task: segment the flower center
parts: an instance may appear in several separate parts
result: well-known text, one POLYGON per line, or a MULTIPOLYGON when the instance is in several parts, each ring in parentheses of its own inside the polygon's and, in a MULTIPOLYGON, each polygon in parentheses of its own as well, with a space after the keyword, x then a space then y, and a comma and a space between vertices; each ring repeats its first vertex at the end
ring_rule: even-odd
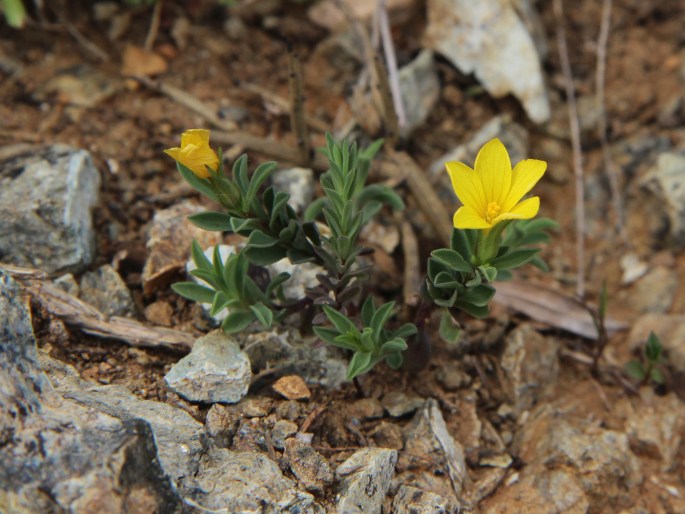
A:
POLYGON ((485 218, 488 223, 492 223, 495 218, 500 214, 501 209, 500 205, 495 202, 489 202, 486 209, 486 214, 485 218))

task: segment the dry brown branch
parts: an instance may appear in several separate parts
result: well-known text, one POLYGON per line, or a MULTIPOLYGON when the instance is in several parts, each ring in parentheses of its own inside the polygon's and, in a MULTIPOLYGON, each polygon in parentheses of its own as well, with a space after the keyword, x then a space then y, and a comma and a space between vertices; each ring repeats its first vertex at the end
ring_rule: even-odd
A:
POLYGON ((378 0, 377 14, 376 16, 379 29, 388 71, 388 76, 398 123, 400 128, 406 127, 406 115, 401 92, 398 70, 395 48, 394 48, 387 9, 387 0, 378 0))
POLYGON ((164 0, 156 0, 153 11, 150 25, 144 44, 144 50, 151 51, 153 47, 158 34, 159 28, 162 9, 164 0))
POLYGON ((59 319, 72 329, 76 329, 88 334, 107 339, 114 339, 136 347, 161 348, 177 352, 188 353, 192 348, 195 337, 185 332, 162 327, 150 326, 129 318, 115 317, 107 317, 94 307, 67 293, 48 280, 46 274, 40 271, 15 267, 3 264, 1 268, 6 271, 23 286, 28 294, 38 302, 48 312, 59 319))
POLYGON ((376 55, 374 58, 374 65, 375 71, 378 81, 378 90, 381 98, 386 137, 390 146, 394 147, 399 136, 398 118, 396 113, 390 86, 388 74, 386 66, 381 61, 380 56, 376 55))
POLYGON ((251 135, 244 132, 232 131, 233 132, 214 131, 211 136, 215 142, 220 144, 241 145, 248 149, 276 159, 280 162, 286 162, 301 166, 307 166, 319 171, 328 170, 328 161, 321 153, 315 153, 311 161, 302 161, 300 153, 297 149, 279 142, 251 135))
MULTIPOLYGON (((290 111, 290 102, 285 98, 263 87, 256 84, 245 83, 241 83, 242 89, 261 97, 263 101, 269 102, 284 112, 285 113, 290 111)), ((329 126, 323 121, 317 118, 311 116, 305 113, 304 116, 306 122, 311 129, 324 133, 329 130, 329 126)))
POLYGON ((420 274, 420 261, 418 243, 416 236, 410 222, 401 214, 397 214, 397 219, 399 220, 404 260, 403 287, 403 303, 405 307, 417 307, 420 301, 420 291, 422 283, 422 278, 420 274))
POLYGON ((302 69, 301 62, 295 52, 292 49, 289 53, 289 80, 290 102, 290 110, 291 128, 295 135, 299 154, 301 161, 307 163, 311 160, 311 147, 304 112, 304 106, 302 90, 302 69))
MULTIPOLYGON (((498 303, 547 325, 565 330, 588 339, 597 339, 597 331, 590 313, 575 299, 564 295, 557 291, 538 284, 532 284, 513 280, 506 282, 498 282, 496 287, 497 291, 494 300, 498 303)), ((627 329, 628 324, 613 318, 606 318, 605 327, 609 333, 627 329)))
POLYGON ((575 179, 576 241, 577 275, 576 292, 577 296, 582 300, 585 295, 585 240, 584 178, 582 150, 581 146, 579 121, 572 72, 569 59, 564 25, 563 0, 554 0, 553 5, 555 15, 557 19, 557 39, 560 61, 564 79, 567 98, 568 112, 573 155, 573 162, 575 179))
POLYGON ((59 10, 55 9, 55 14, 60 23, 66 28, 68 32, 86 52, 95 58, 103 62, 109 62, 110 58, 108 54, 97 45, 88 39, 63 15, 59 10))
POLYGON ((420 209, 426 217, 444 244, 449 244, 452 232, 452 227, 450 221, 452 217, 442 203, 439 197, 423 172, 412 158, 405 152, 397 152, 388 147, 387 151, 390 158, 393 162, 384 162, 382 168, 383 172, 394 177, 401 175, 405 177, 410 190, 420 209))
POLYGON ((215 111, 200 100, 188 92, 174 86, 142 76, 134 76, 133 78, 145 86, 166 96, 181 105, 201 116, 211 125, 216 128, 227 131, 236 130, 236 125, 234 122, 220 119, 215 112, 215 111))
POLYGON ((597 124, 598 133, 602 149, 603 160, 609 183, 615 218, 616 227, 623 241, 627 243, 629 239, 625 229, 622 197, 619 184, 618 174, 612 158, 607 133, 607 122, 605 102, 605 80, 607 47, 610 27, 612 0, 603 0, 602 16, 597 48, 596 93, 596 108, 598 113, 597 124))

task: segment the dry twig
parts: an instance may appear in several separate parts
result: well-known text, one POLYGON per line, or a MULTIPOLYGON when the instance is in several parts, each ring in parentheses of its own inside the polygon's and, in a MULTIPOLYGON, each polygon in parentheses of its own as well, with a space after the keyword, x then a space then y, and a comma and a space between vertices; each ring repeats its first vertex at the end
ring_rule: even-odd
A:
POLYGON ((3 264, 1 267, 22 284, 26 291, 52 315, 58 318, 70 327, 94 336, 121 341, 135 347, 162 348, 178 352, 187 353, 191 350, 195 339, 191 334, 169 328, 150 326, 129 318, 115 317, 109 318, 92 306, 67 293, 48 280, 45 273, 37 270, 16 267, 3 264))
POLYGON ((301 161, 308 163, 311 159, 311 149, 307 125, 305 121, 304 108, 302 89, 302 71, 301 62, 295 52, 292 49, 289 53, 289 79, 290 101, 290 110, 291 128, 295 134, 297 147, 301 161))
POLYGON ((405 152, 398 152, 388 147, 387 152, 392 162, 383 162, 382 171, 391 176, 397 176, 401 174, 405 177, 410 190, 422 211, 443 243, 449 244, 452 233, 452 228, 449 222, 451 217, 437 194, 423 172, 412 158, 405 152))
POLYGON ((567 98, 569 122, 570 126, 575 180, 576 236, 576 250, 577 272, 576 294, 582 300, 585 295, 585 240, 584 178, 582 150, 581 146, 579 121, 572 72, 569 59, 564 25, 563 0, 554 0, 553 4, 555 15, 557 19, 557 38, 559 55, 564 79, 567 98))
POLYGON ((617 171, 612 158, 607 133, 607 122, 605 102, 605 77, 607 48, 610 26, 612 0, 603 0, 602 16, 597 48, 596 93, 596 107, 598 114, 598 132, 602 149, 603 159, 609 182, 615 218, 616 227, 624 242, 629 242, 624 224, 622 199, 617 171))
POLYGON ((420 301, 420 291, 422 283, 422 278, 420 274, 420 269, 418 242, 411 223, 401 214, 398 214, 401 236, 404 261, 403 292, 404 308, 417 307, 420 301))
POLYGON ((386 62, 388 71, 388 77, 392 94, 397 121, 400 128, 405 127, 407 122, 403 99, 402 99, 395 48, 394 48, 387 9, 387 0, 378 0, 377 14, 376 18, 378 23, 386 62))
POLYGON ((57 18, 62 25, 66 28, 68 32, 77 42, 77 43, 83 47, 85 51, 93 57, 103 62, 109 62, 110 58, 108 54, 97 45, 85 37, 62 13, 55 9, 54 11, 57 18))
POLYGON ((151 51, 153 47, 158 34, 160 22, 161 14, 163 6, 164 0, 156 0, 153 11, 150 25, 144 44, 144 49, 147 51, 151 51))

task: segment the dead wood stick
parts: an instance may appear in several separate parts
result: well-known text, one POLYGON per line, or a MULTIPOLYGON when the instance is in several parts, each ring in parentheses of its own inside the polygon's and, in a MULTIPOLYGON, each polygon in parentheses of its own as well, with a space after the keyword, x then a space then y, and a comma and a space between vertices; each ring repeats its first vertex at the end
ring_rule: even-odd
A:
POLYGON ((375 54, 373 63, 378 82, 378 91, 382 103, 383 119, 386 133, 386 137, 390 146, 394 148, 399 136, 399 130, 398 119, 394 104, 389 82, 388 71, 386 67, 382 62, 379 55, 375 54))
POLYGON ((178 352, 187 353, 191 350, 195 339, 191 334, 169 328, 150 326, 135 320, 121 317, 107 317, 94 307, 67 293, 49 281, 44 280, 45 274, 39 271, 3 265, 1 266, 23 285, 26 291, 52 315, 58 318, 70 327, 98 337, 117 340, 136 347, 161 348, 178 352))
POLYGON ((607 47, 610 29, 612 0, 603 0, 603 5, 601 23, 597 46, 596 93, 596 108, 598 113, 597 126, 605 168, 609 183, 615 217, 616 229, 624 242, 628 244, 629 240, 625 227, 622 197, 619 185, 618 174, 612 158, 607 135, 607 121, 605 101, 605 83, 607 47))
POLYGON ((174 101, 201 116, 214 127, 222 130, 229 131, 236 129, 236 124, 231 121, 221 119, 216 115, 215 111, 200 100, 186 91, 171 85, 142 76, 133 76, 133 78, 142 84, 151 89, 165 95, 174 101))
POLYGON ((577 266, 576 295, 582 300, 585 296, 585 230, 584 183, 583 158, 580 137, 579 119, 572 74, 566 40, 562 0, 554 0, 553 5, 555 15, 557 19, 557 37, 558 49, 566 90, 569 122, 570 126, 575 180, 576 212, 576 254, 577 266))
POLYGON ((417 307, 420 301, 420 293, 422 282, 420 271, 419 253, 418 242, 411 223, 403 215, 398 214, 401 236, 404 259, 403 284, 403 292, 404 306, 409 307, 417 307))
POLYGON ((388 71, 388 76, 398 123, 400 128, 405 127, 407 122, 403 99, 401 93, 396 54, 391 34, 389 18, 387 10, 387 0, 378 0, 377 13, 377 22, 379 26, 382 44, 388 71))
POLYGON ((311 160, 311 149, 308 130, 304 114, 304 106, 302 88, 302 69, 301 62, 295 52, 292 49, 289 53, 289 79, 290 101, 290 110, 291 128, 295 134, 300 160, 307 163, 311 160))
POLYGON ((144 44, 144 50, 151 51, 153 47, 158 34, 159 28, 162 9, 164 0, 156 0, 153 11, 150 25, 144 44))
POLYGON ((279 160, 302 166, 307 166, 319 171, 325 171, 328 167, 328 161, 322 154, 316 153, 311 161, 303 161, 298 150, 288 145, 275 141, 251 135, 244 132, 232 131, 233 132, 214 131, 211 136, 215 142, 223 144, 240 145, 251 150, 279 160))
POLYGON ((449 245, 452 233, 451 216, 421 169, 411 157, 405 152, 397 152, 388 147, 387 151, 393 162, 390 166, 386 162, 382 169, 391 175, 405 174, 406 180, 412 195, 418 203, 420 209, 426 217, 444 244, 449 245))
MULTIPOLYGON (((256 84, 246 83, 241 82, 241 86, 244 90, 259 96, 265 101, 274 105, 284 112, 288 112, 290 108, 290 102, 285 98, 263 87, 256 84)), ((321 120, 305 113, 304 118, 309 127, 319 132, 323 133, 330 130, 330 126, 328 124, 321 120)))

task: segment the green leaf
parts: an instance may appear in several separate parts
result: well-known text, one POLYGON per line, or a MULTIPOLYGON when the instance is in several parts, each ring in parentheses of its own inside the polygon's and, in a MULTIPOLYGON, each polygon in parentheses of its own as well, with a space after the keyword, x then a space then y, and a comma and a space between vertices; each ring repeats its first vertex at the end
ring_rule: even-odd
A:
POLYGON ((292 276, 286 272, 282 272, 272 279, 267 287, 266 291, 266 295, 269 296, 279 287, 288 280, 292 276))
POLYGON ((371 326, 371 320, 375 312, 375 307, 373 299, 371 296, 368 296, 362 306, 361 313, 361 318, 363 326, 371 326))
POLYGON ((645 369, 643 364, 639 361, 635 360, 630 360, 625 366, 625 370, 628 375, 633 378, 639 380, 643 380, 645 376, 645 369))
POLYGON ((8 25, 13 28, 18 29, 23 28, 26 18, 26 12, 22 0, 3 0, 0 4, 0 11, 4 11, 4 15, 8 25))
POLYGON ((661 385, 664 384, 665 380, 663 375, 661 371, 657 368, 652 368, 650 374, 650 379, 657 384, 661 385))
POLYGON ((523 249, 519 249, 508 252, 494 259, 489 264, 499 270, 505 270, 519 267, 531 260, 540 250, 539 248, 527 248, 523 249))
POLYGON ((316 199, 306 208, 304 212, 303 217, 305 221, 313 221, 319 217, 323 208, 325 207, 327 199, 325 197, 321 197, 316 199))
POLYGON ((660 340, 652 330, 648 337, 647 342, 645 348, 645 357, 652 363, 657 363, 660 359, 662 352, 662 344, 660 340))
POLYGON ((248 176, 247 155, 243 153, 234 163, 232 170, 233 174, 233 178, 239 188, 241 194, 243 197, 246 193, 248 188, 248 176))
POLYGON ((352 331, 358 331, 356 327, 346 316, 334 309, 326 305, 325 304, 322 308, 327 317, 340 333, 346 333, 352 331))
POLYGON ((230 217, 230 227, 233 232, 240 235, 249 236, 252 231, 262 228, 262 225, 259 219, 255 218, 246 218, 230 217))
POLYGON ((227 295, 220 291, 217 291, 213 299, 210 311, 210 316, 215 316, 220 313, 223 309, 227 307, 231 300, 227 296, 227 295))
POLYGON ((418 331, 417 326, 411 323, 406 323, 394 332, 392 336, 394 338, 401 338, 406 340, 407 338, 415 335, 418 331))
POLYGON ((395 210, 402 210, 405 208, 405 204, 396 192, 387 186, 382 184, 373 184, 364 188, 354 200, 358 207, 362 207, 367 203, 371 201, 377 201, 390 206, 395 210))
MULTIPOLYGON (((340 334, 337 330, 329 328, 317 326, 313 326, 313 330, 316 335, 324 341, 330 344, 338 346, 336 339, 340 334)), ((350 349, 356 349, 346 346, 344 347, 350 349)))
POLYGON ((260 266, 266 266, 287 257, 287 251, 283 246, 277 245, 267 248, 256 248, 248 245, 240 253, 247 258, 251 262, 260 266))
POLYGON ((470 272, 474 266, 467 261, 456 251, 449 249, 438 249, 431 252, 431 257, 446 265, 451 269, 464 272, 470 272))
POLYGON ((454 228, 452 233, 451 240, 451 248, 459 253, 466 261, 470 261, 473 256, 478 235, 479 230, 465 229, 458 229, 454 228))
POLYGON ((209 211, 188 216, 187 219, 196 226, 204 230, 211 231, 228 231, 230 228, 231 216, 225 213, 213 211, 209 211))
POLYGON ((384 354, 405 351, 408 347, 408 346, 405 340, 400 338, 394 338, 384 343, 381 347, 381 353, 384 354))
POLYGON ((399 369, 403 363, 403 354, 398 352, 399 353, 394 353, 390 354, 385 357, 386 362, 389 367, 395 370, 399 369))
POLYGON ((495 294, 495 289, 489 285, 482 284, 466 290, 465 294, 462 295, 460 299, 471 304, 479 307, 486 306, 495 294))
POLYGON ((448 311, 443 310, 441 317, 439 328, 439 335, 444 341, 450 344, 456 344, 460 339, 462 331, 459 325, 452 317, 448 311))
MULTIPOLYGON (((601 288, 599 297, 598 314, 599 318, 602 320, 606 319, 606 315, 608 302, 608 297, 607 284, 605 279, 602 284, 602 288, 601 288)), ((654 334, 650 332, 650 338, 654 334)))
POLYGON ((377 343, 378 339, 378 334, 374 332, 372 328, 368 327, 364 327, 362 331, 361 336, 359 339, 361 343, 361 349, 366 351, 373 352, 376 348, 377 343))
POLYGON ((462 301, 460 297, 453 305, 460 308, 469 314, 477 318, 486 318, 489 314, 489 309, 487 305, 483 306, 478 306, 471 303, 467 301, 462 301))
POLYGON ((266 162, 257 167, 250 181, 245 198, 247 206, 249 207, 256 196, 261 186, 269 177, 272 172, 278 165, 274 162, 266 162))
POLYGON ((373 159, 378 152, 382 147, 385 141, 385 140, 381 138, 373 142, 367 147, 365 149, 361 150, 359 154, 359 158, 365 160, 369 161, 373 159))
POLYGON ((198 269, 207 270, 212 270, 212 264, 206 256, 197 241, 193 240, 191 247, 191 253, 193 261, 198 269))
POLYGON ((542 271, 545 272, 549 272, 550 270, 549 265, 541 258, 537 255, 530 260, 530 264, 536 267, 542 271))
POLYGON ((236 310, 229 313, 222 323, 222 328, 226 334, 240 332, 246 328, 255 320, 254 313, 248 310, 236 310))
POLYGON ((481 266, 477 269, 479 269, 483 276, 489 283, 492 283, 497 279, 498 269, 490 266, 481 266))
POLYGON ((251 233, 249 239, 248 237, 247 245, 253 248, 270 248, 278 244, 279 240, 272 237, 259 230, 256 230, 251 233))
POLYGON ((372 318, 370 325, 373 331, 376 335, 376 341, 379 341, 377 339, 384 327, 389 318, 393 315, 393 310, 395 306, 395 302, 391 301, 383 305, 376 310, 372 318))
POLYGON ((223 283, 219 281, 211 270, 198 269, 191 270, 190 273, 191 275, 205 282, 217 290, 223 289, 223 283))
POLYGON ((250 309, 253 313, 262 326, 267 329, 270 328, 273 322, 273 313, 267 306, 260 302, 250 306, 250 309))
POLYGON ((450 289, 458 286, 459 283, 450 272, 439 272, 433 282, 436 287, 442 289, 450 289))
POLYGON ((212 303, 215 293, 213 289, 191 282, 180 282, 171 285, 172 290, 181 296, 190 300, 200 303, 212 303))
POLYGON ((353 356, 348 366, 347 373, 347 379, 351 380, 357 376, 366 372, 372 367, 372 354, 369 352, 363 352, 357 351, 353 356))
POLYGON ((217 202, 220 202, 218 196, 214 189, 208 180, 199 178, 188 168, 179 162, 177 162, 177 169, 183 178, 191 187, 207 197, 217 202))

